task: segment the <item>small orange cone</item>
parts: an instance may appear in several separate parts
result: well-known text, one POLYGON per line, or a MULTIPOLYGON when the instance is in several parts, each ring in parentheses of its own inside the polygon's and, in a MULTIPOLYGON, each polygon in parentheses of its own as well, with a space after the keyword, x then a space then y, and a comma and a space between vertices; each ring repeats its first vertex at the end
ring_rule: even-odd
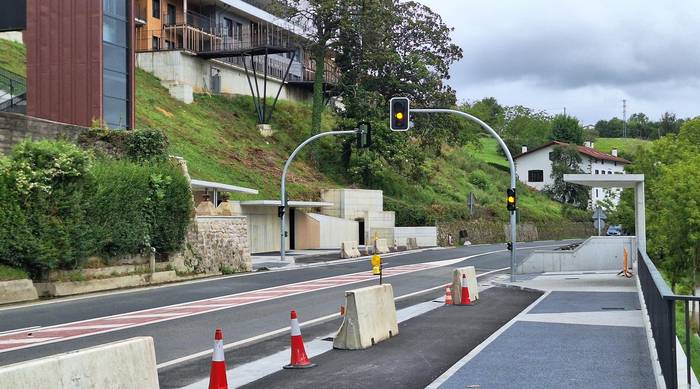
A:
POLYGON ((453 305, 453 300, 452 296, 451 287, 449 286, 446 287, 445 298, 445 305, 453 305))
POLYGON ((470 297, 469 295, 469 291, 465 274, 462 274, 461 285, 461 299, 460 304, 463 305, 470 305, 471 303, 470 297))
POLYGON ((223 346, 223 331, 218 327, 215 332, 215 339, 212 360, 210 375, 209 389, 228 389, 225 360, 223 346))
POLYGON ((282 367, 285 369, 299 369, 310 368, 316 366, 309 359, 306 353, 301 333, 296 311, 291 311, 291 363, 282 367))

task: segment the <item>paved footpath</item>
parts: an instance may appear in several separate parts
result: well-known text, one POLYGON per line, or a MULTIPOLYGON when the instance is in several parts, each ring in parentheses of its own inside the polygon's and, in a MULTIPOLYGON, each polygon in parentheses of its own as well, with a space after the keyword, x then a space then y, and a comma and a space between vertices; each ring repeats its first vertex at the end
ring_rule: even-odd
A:
POLYGON ((535 389, 548 388, 656 388, 635 280, 618 277, 614 274, 557 274, 540 276, 519 280, 515 285, 545 290, 546 294, 509 324, 465 357, 431 385, 431 388, 451 389, 476 388, 482 389, 501 388, 535 389))

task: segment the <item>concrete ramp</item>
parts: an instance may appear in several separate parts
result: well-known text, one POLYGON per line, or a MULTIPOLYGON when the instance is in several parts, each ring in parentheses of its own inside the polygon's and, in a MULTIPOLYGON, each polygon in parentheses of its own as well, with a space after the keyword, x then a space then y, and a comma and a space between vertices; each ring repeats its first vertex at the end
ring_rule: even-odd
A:
POLYGON ((155 389, 159 388, 153 339, 149 337, 139 337, 29 361, 0 367, 0 388, 27 388, 82 389, 123 388, 155 389))
POLYGON ((399 333, 392 284, 384 284, 346 291, 346 311, 343 322, 334 340, 333 347, 337 349, 346 349, 350 350, 365 349, 381 341, 391 338, 399 333))
POLYGON ((554 272, 601 271, 621 270, 623 266, 623 254, 625 247, 629 254, 628 259, 630 267, 636 258, 636 240, 635 236, 605 237, 594 236, 588 239, 579 246, 573 250, 537 250, 531 253, 524 259, 516 265, 516 274, 523 274, 554 272))

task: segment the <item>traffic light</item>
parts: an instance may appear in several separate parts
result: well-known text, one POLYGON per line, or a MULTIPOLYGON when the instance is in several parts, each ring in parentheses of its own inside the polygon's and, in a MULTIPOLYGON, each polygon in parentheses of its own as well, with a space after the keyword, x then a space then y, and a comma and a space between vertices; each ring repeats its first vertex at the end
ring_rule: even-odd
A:
POLYGON ((516 193, 514 188, 510 188, 508 189, 507 190, 507 209, 512 212, 516 210, 516 193))
POLYGON ((357 126, 358 131, 357 134, 357 148, 366 148, 371 146, 371 124, 368 122, 359 122, 357 126))
POLYGON ((284 216, 285 212, 285 206, 278 206, 278 217, 281 218, 284 216))
POLYGON ((507 242, 507 250, 511 251, 513 250, 513 246, 512 242, 507 242))
POLYGON ((409 99, 405 97, 394 97, 390 99, 390 129, 393 131, 407 131, 409 128, 410 118, 409 99))
POLYGON ((373 275, 381 275, 381 257, 378 255, 373 255, 371 258, 372 271, 373 275))

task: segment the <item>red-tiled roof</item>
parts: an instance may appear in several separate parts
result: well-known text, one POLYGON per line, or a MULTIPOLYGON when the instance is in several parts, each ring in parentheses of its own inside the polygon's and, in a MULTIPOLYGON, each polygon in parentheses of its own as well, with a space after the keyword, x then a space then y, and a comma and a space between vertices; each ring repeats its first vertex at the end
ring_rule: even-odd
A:
MULTIPOLYGON (((577 145, 577 149, 579 153, 580 153, 599 160, 605 160, 623 163, 628 165, 631 161, 605 153, 599 151, 585 146, 577 145)), ((564 146, 565 147, 570 145, 564 142, 554 141, 546 143, 524 153, 521 153, 513 158, 516 159, 521 157, 532 153, 544 148, 554 145, 564 146)))

